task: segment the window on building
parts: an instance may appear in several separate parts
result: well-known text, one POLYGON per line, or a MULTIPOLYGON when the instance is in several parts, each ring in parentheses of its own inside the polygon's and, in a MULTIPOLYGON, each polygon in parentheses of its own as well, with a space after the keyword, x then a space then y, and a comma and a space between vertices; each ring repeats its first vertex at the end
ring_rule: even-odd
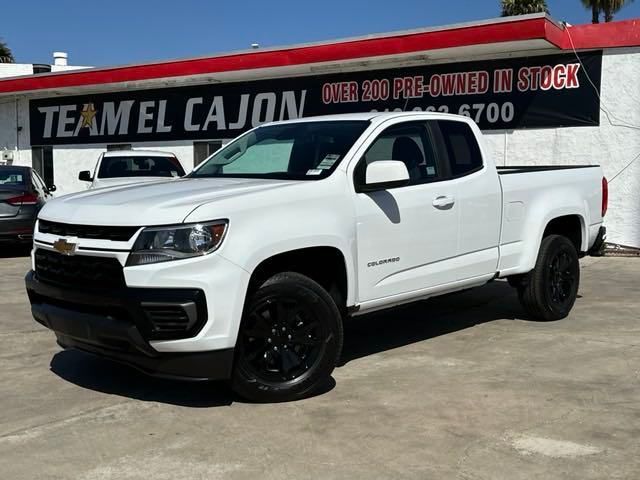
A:
POLYGON ((33 64, 33 74, 50 73, 51 71, 51 65, 45 64, 33 64))
POLYGON ((194 167, 198 165, 203 161, 222 147, 222 141, 198 141, 193 143, 194 149, 194 167))
POLYGON ((108 145, 107 146, 107 151, 115 151, 132 150, 132 145, 130 144, 110 144, 108 145))
POLYGON ((32 167, 44 181, 47 187, 54 185, 53 149, 51 146, 45 146, 41 147, 32 147, 32 167))

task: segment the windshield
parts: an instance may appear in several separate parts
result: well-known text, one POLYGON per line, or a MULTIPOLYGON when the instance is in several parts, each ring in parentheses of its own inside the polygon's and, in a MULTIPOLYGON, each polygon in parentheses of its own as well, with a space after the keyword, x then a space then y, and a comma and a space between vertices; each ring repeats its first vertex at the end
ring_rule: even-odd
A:
POLYGON ((23 187, 26 183, 25 170, 21 169, 4 168, 0 168, 0 186, 5 187, 23 187))
POLYGON ((103 157, 98 174, 98 178, 137 177, 179 177, 184 176, 185 172, 177 160, 171 157, 157 156, 124 156, 115 156, 103 157))
POLYGON ((258 128, 232 142, 208 158, 201 167, 188 176, 192 177, 238 177, 313 180, 325 178, 331 174, 357 139, 369 125, 369 121, 323 121, 271 125, 258 128))

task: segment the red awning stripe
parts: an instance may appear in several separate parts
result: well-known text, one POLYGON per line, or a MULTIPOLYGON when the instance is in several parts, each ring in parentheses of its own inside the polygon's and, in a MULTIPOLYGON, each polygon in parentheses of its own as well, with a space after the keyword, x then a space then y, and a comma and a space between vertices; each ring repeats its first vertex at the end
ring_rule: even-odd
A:
MULTIPOLYGON (((547 18, 541 17, 490 24, 470 25, 447 29, 354 40, 265 51, 254 51, 210 57, 162 62, 139 65, 101 68, 72 72, 57 73, 0 80, 0 94, 138 81, 266 68, 281 67, 419 52, 456 47, 530 40, 545 40, 563 50, 571 49, 571 44, 567 32, 547 18)), ((587 49, 632 46, 640 45, 639 19, 605 24, 570 27, 571 37, 577 49, 587 49)))
POLYGON ((416 52, 464 46, 546 38, 546 23, 557 29, 555 25, 543 18, 474 26, 468 26, 446 30, 404 34, 395 36, 348 41, 326 44, 287 48, 278 50, 249 52, 206 58, 191 59, 141 65, 104 68, 0 80, 0 93, 13 93, 37 90, 148 80, 159 78, 177 77, 254 69, 280 67, 416 52))

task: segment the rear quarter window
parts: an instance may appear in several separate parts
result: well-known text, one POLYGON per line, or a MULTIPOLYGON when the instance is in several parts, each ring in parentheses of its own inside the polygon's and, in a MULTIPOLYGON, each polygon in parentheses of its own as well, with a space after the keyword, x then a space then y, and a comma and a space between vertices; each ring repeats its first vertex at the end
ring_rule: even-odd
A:
POLYGON ((443 160, 448 163, 452 177, 458 177, 470 174, 481 169, 483 165, 482 157, 477 140, 470 126, 464 122, 450 121, 438 121, 438 126, 441 133, 443 146, 441 154, 445 157, 443 160))

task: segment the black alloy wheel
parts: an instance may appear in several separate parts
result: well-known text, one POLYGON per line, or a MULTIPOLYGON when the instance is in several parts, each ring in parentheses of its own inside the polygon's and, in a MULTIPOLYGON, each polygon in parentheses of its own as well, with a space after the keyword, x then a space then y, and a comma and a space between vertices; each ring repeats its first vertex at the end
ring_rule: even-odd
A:
POLYGON ((338 308, 330 295, 318 283, 303 275, 291 271, 274 275, 252 294, 246 303, 241 326, 236 344, 236 357, 231 385, 238 394, 252 401, 267 402, 287 401, 302 398, 312 393, 328 380, 339 358, 342 346, 342 321, 338 308))
POLYGON ((577 260, 572 258, 566 250, 562 250, 552 257, 548 266, 548 292, 551 302, 556 305, 561 306, 570 301, 574 291, 574 286, 577 280, 578 268, 578 264, 577 260))
POLYGON ((306 304, 302 303, 295 297, 273 296, 251 307, 240 339, 247 364, 256 375, 266 380, 277 382, 294 380, 307 372, 321 354, 324 347, 322 327, 316 313, 306 304))
POLYGON ((527 312, 532 318, 540 320, 556 320, 564 318, 569 314, 576 300, 579 287, 580 277, 579 258, 576 248, 568 238, 560 235, 550 235, 543 238, 534 270, 530 272, 520 280, 518 289, 520 301, 527 312))

